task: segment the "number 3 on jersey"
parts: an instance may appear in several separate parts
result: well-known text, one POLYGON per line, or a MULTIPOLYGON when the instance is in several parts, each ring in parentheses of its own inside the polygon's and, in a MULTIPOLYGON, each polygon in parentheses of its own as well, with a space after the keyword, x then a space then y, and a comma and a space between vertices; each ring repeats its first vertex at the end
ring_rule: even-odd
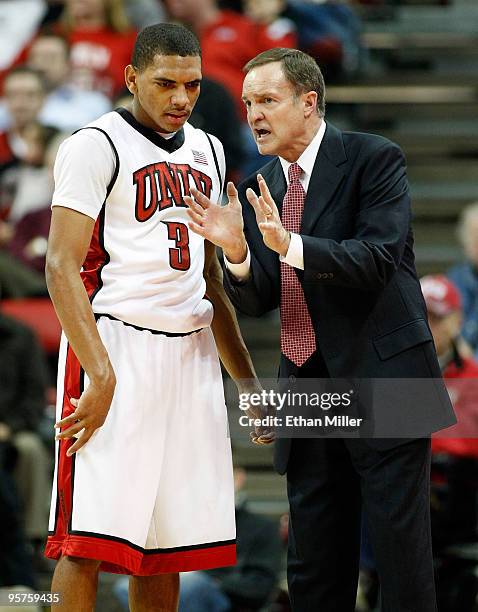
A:
POLYGON ((188 228, 184 223, 178 222, 170 222, 162 221, 167 226, 168 234, 168 240, 175 240, 175 247, 169 248, 169 254, 170 266, 174 269, 184 271, 188 270, 190 266, 189 235, 188 228))

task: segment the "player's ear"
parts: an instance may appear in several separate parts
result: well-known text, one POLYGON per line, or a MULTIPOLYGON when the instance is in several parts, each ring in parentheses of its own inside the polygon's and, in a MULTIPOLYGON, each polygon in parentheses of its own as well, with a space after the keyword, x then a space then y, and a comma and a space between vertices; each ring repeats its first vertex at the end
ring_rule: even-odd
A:
POLYGON ((130 64, 125 67, 125 73, 124 71, 125 81, 126 85, 131 94, 136 94, 137 90, 137 82, 136 84, 137 77, 137 73, 134 67, 130 64))

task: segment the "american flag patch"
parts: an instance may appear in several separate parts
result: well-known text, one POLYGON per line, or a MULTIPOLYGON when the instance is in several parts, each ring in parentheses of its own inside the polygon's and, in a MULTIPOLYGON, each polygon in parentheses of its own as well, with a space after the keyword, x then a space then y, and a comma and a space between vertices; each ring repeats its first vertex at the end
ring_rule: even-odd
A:
POLYGON ((193 157, 194 161, 197 163, 208 165, 207 157, 206 157, 205 153, 199 151, 193 150, 192 149, 193 157))

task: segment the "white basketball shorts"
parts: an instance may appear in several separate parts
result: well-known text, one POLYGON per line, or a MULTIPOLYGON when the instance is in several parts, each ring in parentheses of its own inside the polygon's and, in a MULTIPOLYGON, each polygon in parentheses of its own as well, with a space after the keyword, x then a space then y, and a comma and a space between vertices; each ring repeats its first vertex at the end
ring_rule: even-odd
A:
MULTIPOLYGON (((98 330, 109 355, 117 380, 114 396, 106 421, 74 456, 67 458, 66 453, 75 438, 56 442, 56 457, 46 556, 57 559, 64 555, 100 560, 102 571, 139 575, 179 572, 231 565, 235 563, 235 517, 231 451, 220 367, 212 332, 208 327, 188 335, 172 336, 137 328, 106 316, 99 316, 98 330)), ((69 399, 79 397, 88 384, 88 380, 66 339, 62 338, 59 357, 57 421, 74 411, 69 399)))

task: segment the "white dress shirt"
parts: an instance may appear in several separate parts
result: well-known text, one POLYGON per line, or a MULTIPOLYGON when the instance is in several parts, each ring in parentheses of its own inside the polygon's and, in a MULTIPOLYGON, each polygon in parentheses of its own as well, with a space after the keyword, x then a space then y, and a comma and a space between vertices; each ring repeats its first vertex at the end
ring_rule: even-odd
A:
MULTIPOLYGON (((316 134, 296 162, 302 170, 300 181, 306 194, 318 152, 326 130, 326 124, 323 119, 316 134)), ((280 256, 280 260, 287 264, 300 269, 304 270, 303 247, 301 235, 291 232, 291 238, 288 250, 284 257, 280 256)), ((244 262, 236 264, 230 262, 224 256, 225 264, 228 269, 237 280, 244 280, 248 277, 250 268, 250 253, 248 248, 246 258, 244 262)), ((288 187, 289 182, 288 173, 291 163, 280 157, 278 157, 283 170, 287 185, 288 187)))

